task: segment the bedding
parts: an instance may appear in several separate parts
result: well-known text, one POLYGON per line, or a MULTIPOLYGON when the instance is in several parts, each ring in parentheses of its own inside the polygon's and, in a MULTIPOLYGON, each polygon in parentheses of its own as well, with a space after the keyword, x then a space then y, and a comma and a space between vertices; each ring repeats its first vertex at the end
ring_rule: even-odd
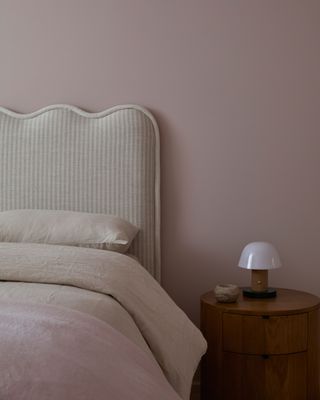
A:
POLYGON ((102 214, 59 210, 20 209, 0 212, 0 241, 5 242, 18 242, 41 243, 93 247, 125 253, 136 235, 139 229, 124 219, 115 216, 102 214))
MULTIPOLYGON (((206 343, 200 332, 174 303, 160 286, 137 261, 125 255, 114 252, 84 248, 41 244, 19 243, 0 243, 0 280, 5 281, 0 284, 0 302, 9 306, 12 301, 27 301, 31 309, 41 302, 46 303, 42 307, 61 307, 82 315, 95 314, 100 320, 99 322, 113 326, 118 334, 123 336, 142 353, 151 360, 156 360, 173 389, 184 399, 189 398, 192 379, 200 359, 206 349, 206 343), (120 317, 101 317, 103 307, 114 310, 121 307, 120 317), (95 302, 105 305, 95 308, 95 302), (83 301, 76 301, 77 295, 83 301), (87 298, 91 299, 87 306, 87 298)), ((47 312, 35 309, 36 315, 47 312)), ((104 314, 118 315, 116 311, 109 313, 104 314)), ((18 315, 21 306, 17 304, 18 315)), ((166 399, 167 391, 162 398, 166 399)), ((118 397, 124 400, 127 397, 118 397)))
POLYGON ((0 303, 0 330, 1 334, 0 349, 0 400, 18 400, 22 399, 43 400, 103 400, 107 399, 118 400, 124 399, 137 400, 179 400, 178 396, 166 380, 159 367, 150 357, 124 336, 105 323, 86 314, 60 307, 38 305, 28 306, 20 304, 4 305, 0 303))
POLYGON ((97 318, 112 326, 146 352, 152 354, 150 349, 130 314, 112 297, 99 293, 71 286, 65 285, 18 282, 8 282, 2 281, 0 284, 0 304, 15 304, 13 303, 53 305, 75 310, 88 314, 97 318))

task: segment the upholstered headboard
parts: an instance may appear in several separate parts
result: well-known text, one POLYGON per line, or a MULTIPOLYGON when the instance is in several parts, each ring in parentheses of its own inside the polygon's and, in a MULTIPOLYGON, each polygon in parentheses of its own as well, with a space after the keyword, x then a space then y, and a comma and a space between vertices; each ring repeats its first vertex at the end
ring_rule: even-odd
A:
POLYGON ((160 209, 159 188, 160 184, 159 157, 159 133, 155 119, 146 109, 133 105, 117 106, 99 113, 87 113, 76 107, 65 105, 50 106, 30 114, 18 114, 0 107, 0 211, 14 209, 58 209, 111 214, 123 217, 139 227, 140 231, 132 246, 131 253, 137 256, 142 264, 156 279, 160 280, 160 209))

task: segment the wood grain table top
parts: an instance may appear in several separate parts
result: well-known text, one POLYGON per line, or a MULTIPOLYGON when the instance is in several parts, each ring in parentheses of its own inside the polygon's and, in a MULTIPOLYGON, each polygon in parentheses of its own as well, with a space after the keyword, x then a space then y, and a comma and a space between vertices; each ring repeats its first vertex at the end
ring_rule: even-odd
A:
POLYGON ((241 293, 237 302, 231 303, 220 303, 216 301, 214 292, 211 291, 201 296, 201 302, 207 305, 215 307, 224 312, 228 312, 244 314, 261 315, 266 314, 271 315, 294 314, 304 312, 308 312, 319 307, 320 305, 320 298, 314 295, 304 292, 295 290, 278 288, 277 291, 277 296, 274 298, 260 299, 245 297, 241 293))

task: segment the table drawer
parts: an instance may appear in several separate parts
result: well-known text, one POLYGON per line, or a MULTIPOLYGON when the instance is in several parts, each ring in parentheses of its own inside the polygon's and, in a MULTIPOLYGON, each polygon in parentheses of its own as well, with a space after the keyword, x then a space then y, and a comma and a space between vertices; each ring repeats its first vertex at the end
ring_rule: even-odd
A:
POLYGON ((285 354, 305 351, 307 349, 308 317, 307 313, 284 316, 253 316, 228 313, 223 313, 223 347, 224 351, 249 354, 285 354))
POLYGON ((287 400, 307 400, 307 353, 305 352, 283 355, 262 356, 252 355, 243 355, 236 353, 229 353, 225 352, 223 355, 223 391, 221 399, 226 400, 287 400))

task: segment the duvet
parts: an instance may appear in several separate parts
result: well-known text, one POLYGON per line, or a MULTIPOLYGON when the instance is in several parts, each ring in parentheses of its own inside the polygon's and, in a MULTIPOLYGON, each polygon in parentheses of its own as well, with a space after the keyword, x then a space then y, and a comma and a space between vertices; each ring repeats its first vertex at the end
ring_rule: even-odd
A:
POLYGON ((160 286, 138 262, 127 256, 113 252, 76 247, 33 244, 0 243, 0 308, 0 398, 4 400, 15 399, 37 400, 44 399, 142 399, 188 399, 193 375, 201 357, 206 349, 206 343, 199 331, 169 297, 160 286), (59 293, 63 300, 59 304, 59 293))

